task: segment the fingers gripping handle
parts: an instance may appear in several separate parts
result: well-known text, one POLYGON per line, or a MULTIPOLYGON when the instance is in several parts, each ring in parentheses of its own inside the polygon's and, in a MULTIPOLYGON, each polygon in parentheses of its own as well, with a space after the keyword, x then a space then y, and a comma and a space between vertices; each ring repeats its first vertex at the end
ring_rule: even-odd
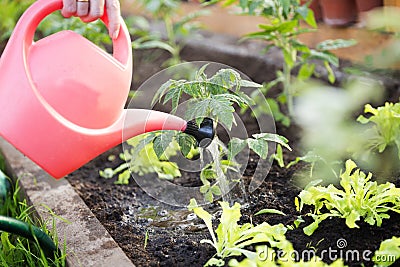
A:
MULTIPOLYGON (((19 38, 22 42, 23 48, 26 55, 30 46, 32 45, 35 32, 40 22, 48 15, 63 8, 62 0, 38 0, 29 7, 26 12, 22 15, 15 28, 13 35, 15 38, 19 38)), ((131 58, 131 42, 128 30, 122 18, 120 18, 121 26, 119 36, 115 39, 113 39, 113 55, 122 65, 126 66, 131 58)), ((105 13, 101 19, 108 28, 108 18, 105 11, 105 13)))

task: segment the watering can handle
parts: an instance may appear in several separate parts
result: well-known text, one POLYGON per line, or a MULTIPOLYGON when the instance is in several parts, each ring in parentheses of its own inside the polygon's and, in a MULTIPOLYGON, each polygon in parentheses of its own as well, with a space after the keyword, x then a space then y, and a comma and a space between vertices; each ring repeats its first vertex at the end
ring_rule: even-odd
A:
MULTIPOLYGON (((29 7, 26 12, 22 15, 16 28, 16 30, 19 26, 19 29, 14 31, 16 33, 23 39, 24 50, 26 55, 28 54, 28 48, 32 45, 34 36, 36 29, 41 21, 48 15, 58 10, 62 9, 63 5, 62 0, 38 0, 29 7)), ((114 58, 118 60, 123 66, 127 66, 131 51, 131 42, 129 33, 125 23, 122 18, 120 18, 121 24, 119 36, 115 39, 113 39, 113 54, 114 58)), ((108 18, 106 12, 101 19, 108 28, 108 18)))

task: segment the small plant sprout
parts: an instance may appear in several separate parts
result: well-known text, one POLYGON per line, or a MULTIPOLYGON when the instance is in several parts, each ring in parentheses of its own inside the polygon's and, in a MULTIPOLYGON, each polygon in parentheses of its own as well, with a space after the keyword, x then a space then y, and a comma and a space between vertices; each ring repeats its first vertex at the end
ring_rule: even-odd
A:
POLYGON ((363 124, 372 124, 371 128, 367 130, 367 139, 366 145, 369 152, 374 152, 383 153, 387 148, 392 147, 397 148, 397 156, 400 161, 400 103, 390 103, 386 102, 385 105, 377 108, 373 108, 370 104, 365 105, 364 113, 371 115, 367 118, 361 114, 358 118, 357 121, 363 124))
MULTIPOLYGON (((171 54, 171 58, 165 61, 163 65, 167 67, 182 63, 182 60, 180 56, 180 52, 185 43, 185 40, 201 27, 200 23, 193 21, 197 18, 208 14, 205 10, 190 13, 182 17, 178 17, 178 11, 181 6, 181 1, 175 0, 139 0, 139 4, 158 21, 162 21, 165 27, 166 34, 165 38, 160 32, 152 31, 154 32, 147 31, 146 34, 139 34, 137 39, 133 41, 132 45, 134 49, 147 49, 156 48, 164 50, 171 54)), ((148 24, 148 22, 144 23, 142 17, 142 25, 148 24)))
MULTIPOLYGON (((221 202, 219 203, 222 208, 222 213, 219 219, 220 223, 214 233, 212 222, 212 215, 197 205, 196 201, 192 199, 189 204, 188 209, 194 212, 199 218, 203 220, 207 227, 211 236, 211 240, 202 240, 201 242, 210 244, 215 248, 216 252, 215 256, 208 261, 204 266, 225 266, 224 258, 243 255, 249 258, 257 258, 256 252, 247 249, 249 246, 264 243, 270 243, 280 249, 293 250, 292 244, 286 240, 285 234, 287 230, 283 224, 271 225, 265 222, 259 225, 255 226, 249 223, 241 225, 237 223, 241 219, 241 214, 240 210, 241 206, 238 202, 231 206, 226 202, 221 202)), ((274 261, 273 257, 269 257, 267 261, 274 261)))
POLYGON ((149 237, 149 232, 147 229, 145 232, 145 237, 144 244, 143 248, 146 249, 148 243, 149 237))
MULTIPOLYGON (((159 179, 171 180, 182 175, 181 174, 178 165, 174 162, 167 161, 170 157, 175 156, 180 148, 179 144, 174 140, 168 144, 168 147, 164 147, 163 152, 159 151, 163 149, 154 149, 154 144, 150 142, 154 140, 157 148, 157 137, 162 134, 159 132, 153 132, 134 137, 128 140, 127 143, 131 148, 118 156, 126 162, 114 169, 108 168, 99 171, 100 176, 104 178, 111 178, 118 174, 118 178, 115 184, 128 184, 131 176, 131 172, 141 176, 151 173, 156 173, 159 179)), ((184 147, 183 152, 187 158, 191 158, 197 152, 193 150, 185 151, 186 147, 184 147)), ((179 134, 177 140, 181 139, 179 134)))
POLYGON ((349 228, 356 228, 360 227, 356 223, 362 219, 368 224, 373 225, 381 226, 383 219, 387 219, 391 216, 387 212, 392 211, 400 213, 400 188, 396 188, 394 184, 388 182, 384 184, 378 184, 371 181, 372 173, 367 175, 358 169, 356 164, 351 160, 347 160, 345 166, 345 172, 340 175, 340 184, 342 189, 337 188, 331 184, 326 187, 316 185, 312 185, 301 191, 299 195, 300 201, 298 208, 301 211, 304 205, 310 205, 314 207, 314 212, 307 214, 314 219, 314 222, 304 228, 304 233, 311 235, 318 227, 321 222, 328 218, 335 217, 344 218, 349 228))
POLYGON ((375 252, 373 259, 374 262, 376 267, 382 267, 391 266, 399 257, 400 259, 400 238, 396 237, 392 237, 391 239, 387 239, 383 241, 380 245, 379 249, 375 252))
MULTIPOLYGON (((211 155, 212 159, 208 158, 205 149, 197 147, 197 143, 194 137, 178 131, 160 131, 148 133, 132 139, 127 142, 132 148, 125 150, 120 158, 129 161, 114 169, 107 169, 100 172, 103 177, 110 178, 120 172, 117 183, 128 183, 130 171, 142 175, 149 173, 157 173, 160 179, 170 179, 181 176, 178 164, 168 161, 180 150, 183 156, 190 159, 199 154, 201 162, 200 179, 202 183, 200 190, 207 202, 212 202, 215 196, 224 196, 229 190, 231 185, 235 185, 240 180, 236 174, 240 166, 235 160, 235 156, 247 147, 264 159, 276 160, 279 164, 283 164, 282 147, 291 150, 285 137, 270 133, 264 133, 254 134, 249 138, 242 139, 233 137, 226 147, 216 136, 207 149, 211 155), (269 143, 277 144, 277 154, 269 153, 269 143), (227 175, 229 171, 234 178, 228 180, 227 175)), ((182 79, 178 80, 170 79, 159 88, 153 99, 152 105, 158 102, 164 105, 171 103, 172 113, 176 113, 182 99, 188 99, 185 105, 184 120, 193 120, 199 127, 202 123, 204 118, 208 117, 214 121, 214 125, 220 124, 229 131, 236 123, 234 115, 235 107, 247 107, 254 102, 241 89, 242 87, 251 88, 259 88, 261 85, 241 78, 240 74, 232 69, 221 69, 209 78, 205 72, 208 64, 199 68, 191 80, 182 79)))
MULTIPOLYGON (((232 69, 219 69, 212 77, 208 77, 205 71, 209 64, 205 64, 197 71, 192 80, 170 80, 163 84, 155 95, 153 100, 153 104, 158 101, 165 105, 170 101, 172 106, 172 114, 177 111, 181 99, 184 95, 190 99, 186 102, 185 120, 194 120, 199 126, 205 117, 212 118, 215 124, 221 123, 227 130, 231 130, 236 121, 234 116, 235 106, 242 107, 248 107, 254 102, 245 93, 241 91, 242 87, 258 88, 262 85, 246 80, 242 79, 239 73, 232 69)), ((212 202, 214 195, 224 195, 227 191, 227 185, 232 181, 227 181, 225 176, 228 170, 236 171, 238 166, 234 159, 235 156, 246 147, 250 148, 263 159, 268 158, 268 144, 272 142, 278 144, 278 151, 284 147, 290 151, 287 138, 271 133, 261 133, 245 139, 232 138, 228 145, 228 150, 224 145, 216 136, 209 148, 212 153, 213 159, 211 163, 203 167, 200 175, 200 179, 203 184, 201 191, 205 196, 205 200, 212 202), (216 182, 211 184, 214 179, 216 182)), ((178 132, 178 143, 184 155, 188 151, 194 146, 193 138, 185 138, 178 132)), ((164 149, 175 138, 171 135, 166 138, 159 137, 159 142, 157 146, 153 145, 155 150, 159 150, 156 154, 161 155, 164 149)), ((271 160, 275 159, 279 162, 283 162, 282 153, 272 155, 271 160)), ((202 149, 200 155, 202 158, 202 149)))

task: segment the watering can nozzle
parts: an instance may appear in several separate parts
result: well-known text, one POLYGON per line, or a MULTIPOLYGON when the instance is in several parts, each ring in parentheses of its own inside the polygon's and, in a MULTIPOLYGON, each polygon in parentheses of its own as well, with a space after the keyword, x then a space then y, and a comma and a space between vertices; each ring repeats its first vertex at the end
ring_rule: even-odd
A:
POLYGON ((185 130, 183 132, 193 136, 196 140, 199 147, 206 147, 211 144, 213 137, 214 139, 215 133, 213 122, 213 120, 209 118, 204 118, 203 122, 200 125, 200 129, 195 122, 191 121, 187 122, 187 125, 185 130))

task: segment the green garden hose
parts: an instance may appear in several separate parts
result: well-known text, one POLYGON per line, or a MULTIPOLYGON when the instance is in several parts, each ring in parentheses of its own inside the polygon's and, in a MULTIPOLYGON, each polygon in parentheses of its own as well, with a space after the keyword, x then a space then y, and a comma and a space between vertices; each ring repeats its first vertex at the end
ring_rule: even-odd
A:
POLYGON ((39 228, 37 227, 21 221, 10 217, 0 215, 0 231, 4 231, 24 237, 34 241, 37 240, 40 246, 47 255, 53 255, 57 248, 54 243, 52 239, 39 228))
MULTIPOLYGON (((30 224, 24 222, 10 217, 0 215, 0 231, 3 231, 21 236, 29 239, 33 241, 37 241, 40 246, 48 257, 53 257, 55 251, 56 253, 57 248, 52 239, 45 233, 39 228, 30 224)), ((3 201, 6 197, 7 193, 10 189, 9 181, 6 175, 0 170, 0 197, 3 201)))

